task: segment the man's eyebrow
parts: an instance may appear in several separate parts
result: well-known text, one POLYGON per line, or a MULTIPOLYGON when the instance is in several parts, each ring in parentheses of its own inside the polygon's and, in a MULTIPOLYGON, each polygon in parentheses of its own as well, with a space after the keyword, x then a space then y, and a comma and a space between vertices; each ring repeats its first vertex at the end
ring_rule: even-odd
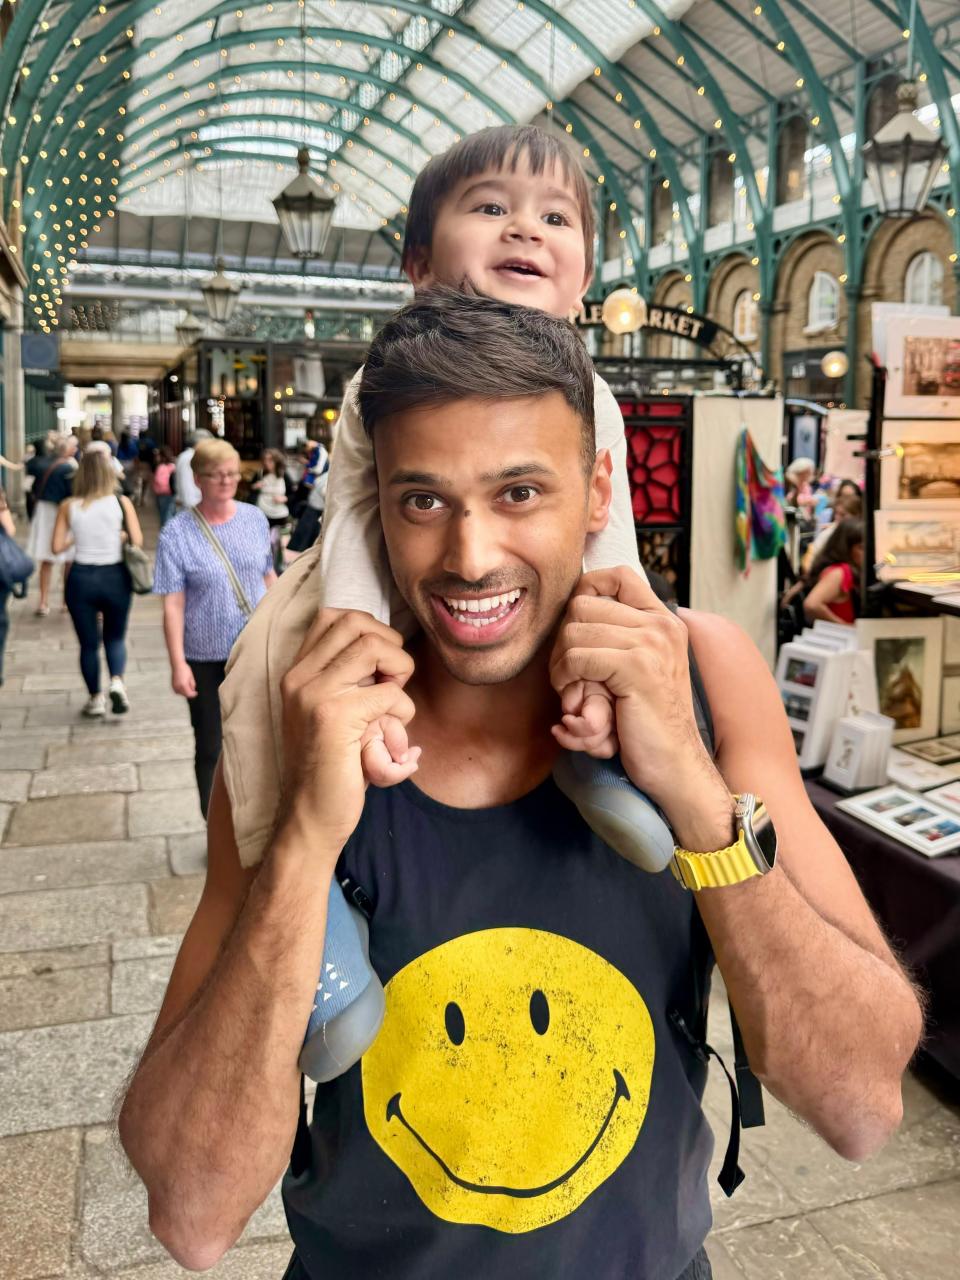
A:
MULTIPOLYGON (((484 473, 478 478, 483 484, 498 483, 529 477, 557 478, 557 473, 543 463, 532 461, 515 464, 497 472, 484 473)), ((437 489, 452 488, 452 481, 436 474, 410 469, 402 469, 394 472, 388 482, 389 486, 414 485, 437 489)))

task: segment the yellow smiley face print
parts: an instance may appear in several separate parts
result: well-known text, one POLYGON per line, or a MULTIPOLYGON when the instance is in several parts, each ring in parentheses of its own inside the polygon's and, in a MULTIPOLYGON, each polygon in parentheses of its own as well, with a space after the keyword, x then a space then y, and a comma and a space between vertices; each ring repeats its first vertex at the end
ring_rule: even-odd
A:
POLYGON ((461 936, 422 955, 399 971, 386 986, 386 1013, 381 1032, 362 1060, 364 1116, 372 1137, 409 1180, 422 1202, 437 1216, 450 1222, 483 1225, 503 1232, 523 1234, 569 1215, 616 1170, 634 1146, 646 1113, 655 1051, 652 1021, 640 994, 614 966, 582 945, 551 932, 504 927, 461 936))

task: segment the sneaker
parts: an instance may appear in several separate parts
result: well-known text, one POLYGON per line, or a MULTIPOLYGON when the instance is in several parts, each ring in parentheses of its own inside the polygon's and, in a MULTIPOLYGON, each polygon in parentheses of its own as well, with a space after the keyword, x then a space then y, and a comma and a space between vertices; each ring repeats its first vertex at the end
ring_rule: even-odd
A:
POLYGON ((102 692, 98 692, 90 697, 83 709, 82 714, 88 717, 103 717, 106 712, 106 701, 105 696, 102 692))
POLYGON ((49 615, 50 612, 49 605, 43 604, 37 607, 35 611, 35 616, 40 617, 45 617, 49 615))
POLYGON ((110 682, 109 693, 113 714, 123 714, 129 710, 130 704, 122 679, 118 676, 113 676, 110 682))

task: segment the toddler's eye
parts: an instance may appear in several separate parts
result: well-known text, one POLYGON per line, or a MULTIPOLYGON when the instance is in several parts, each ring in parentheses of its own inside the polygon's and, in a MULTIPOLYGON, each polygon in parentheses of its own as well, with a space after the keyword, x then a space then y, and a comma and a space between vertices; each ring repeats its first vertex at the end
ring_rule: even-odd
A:
POLYGON ((556 226, 561 226, 568 225, 568 220, 564 214, 556 211, 546 214, 545 219, 549 225, 556 226))
POLYGON ((486 202, 478 206, 478 211, 494 216, 502 216, 505 212, 504 207, 498 203, 494 202, 486 202))

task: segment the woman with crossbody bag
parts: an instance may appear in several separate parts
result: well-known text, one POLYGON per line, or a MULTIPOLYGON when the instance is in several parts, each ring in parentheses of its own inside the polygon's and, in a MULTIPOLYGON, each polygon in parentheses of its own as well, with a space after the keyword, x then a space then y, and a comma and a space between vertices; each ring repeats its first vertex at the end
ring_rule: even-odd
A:
POLYGON ((73 496, 64 500, 59 507, 51 545, 55 553, 62 554, 71 545, 75 556, 65 589, 65 600, 79 641, 81 671, 89 696, 82 713, 89 717, 103 717, 106 712, 106 698, 100 687, 100 628, 97 616, 102 617, 102 641, 110 677, 109 698, 114 715, 129 711, 129 702, 123 679, 126 663, 125 638, 132 597, 131 579, 124 562, 124 538, 133 546, 142 547, 142 535, 135 510, 128 499, 117 495, 117 480, 108 443, 95 440, 84 449, 73 485, 73 496))
POLYGON ((240 475, 240 457, 230 444, 217 438, 198 441, 190 466, 202 497, 197 507, 184 510, 165 525, 160 534, 154 572, 154 593, 164 596, 164 632, 170 661, 174 691, 187 698, 195 739, 195 773, 204 817, 221 748, 219 691, 232 645, 267 588, 275 581, 268 521, 261 511, 250 504, 234 501, 240 475))

